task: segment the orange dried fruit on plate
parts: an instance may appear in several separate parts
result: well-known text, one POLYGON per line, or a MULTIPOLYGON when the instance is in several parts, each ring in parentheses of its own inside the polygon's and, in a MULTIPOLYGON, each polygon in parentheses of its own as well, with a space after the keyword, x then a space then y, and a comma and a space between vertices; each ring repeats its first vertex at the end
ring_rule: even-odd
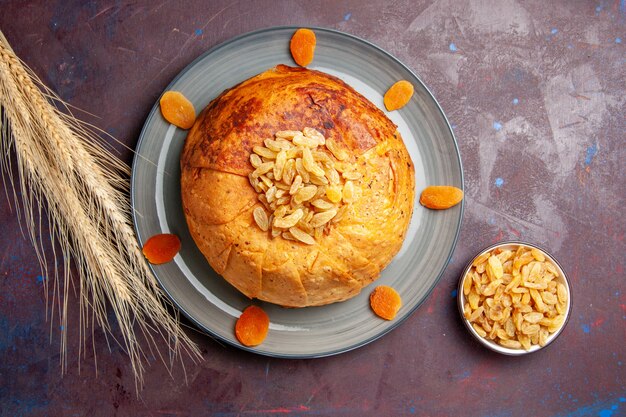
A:
POLYGON ((179 251, 181 247, 181 242, 177 235, 171 234, 158 234, 149 238, 143 246, 142 251, 144 255, 151 264, 163 264, 171 261, 179 251))
POLYGON ((167 91, 162 96, 160 100, 160 107, 163 117, 170 123, 182 129, 188 129, 192 127, 195 121, 196 115, 193 104, 181 93, 177 91, 167 91))
POLYGON ((405 80, 401 80, 392 85, 387 91, 384 96, 384 104, 387 110, 391 111, 399 109, 403 107, 408 103, 412 96, 414 92, 414 88, 412 84, 405 80))
POLYGON ((425 207, 432 209, 447 209, 454 206, 462 201, 464 194, 462 190, 453 186, 428 186, 422 193, 420 197, 420 203, 425 207))
POLYGON ((391 287, 382 285, 375 288, 374 290, 370 295, 370 304, 373 311, 380 317, 387 320, 391 320, 394 319, 402 304, 401 298, 397 291, 391 287))
POLYGON ((294 34, 291 39, 290 46, 290 51, 295 62, 300 66, 305 67, 311 63, 314 57, 314 53, 316 45, 316 38, 315 34, 312 30, 304 28, 299 28, 294 34))
POLYGON ((249 347, 256 346, 262 343, 266 337, 269 329, 269 317, 263 309, 257 306, 252 305, 245 309, 237 321, 235 327, 235 333, 238 340, 244 345, 249 347))

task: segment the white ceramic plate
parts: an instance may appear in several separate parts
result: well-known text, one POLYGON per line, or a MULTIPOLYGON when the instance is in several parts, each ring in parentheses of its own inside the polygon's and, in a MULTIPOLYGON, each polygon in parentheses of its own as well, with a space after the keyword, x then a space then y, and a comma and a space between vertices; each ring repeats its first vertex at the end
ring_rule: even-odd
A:
MULTIPOLYGON (((300 309, 286 309, 267 303, 260 303, 271 319, 269 335, 261 345, 250 349, 240 345, 234 335, 234 326, 237 318, 250 301, 214 272, 195 245, 188 231, 181 205, 179 158, 187 132, 168 124, 161 116, 158 101, 147 118, 138 143, 132 173, 131 193, 136 231, 141 245, 152 235, 160 233, 176 233, 182 240, 182 249, 172 263, 152 267, 155 275, 176 306, 199 327, 218 339, 260 354, 282 357, 304 358, 332 355, 362 346, 384 335, 402 322, 424 301, 441 276, 454 250, 462 218, 463 204, 444 211, 431 211, 420 206, 418 200, 422 189, 428 185, 453 185, 463 189, 462 167, 457 145, 447 119, 433 96, 412 71, 391 55, 370 43, 353 36, 329 29, 315 28, 317 43, 312 69, 320 70, 341 78, 383 110, 382 95, 395 82, 404 78, 415 86, 415 93, 409 104, 400 110, 386 113, 398 126, 415 166, 416 184, 415 208, 405 242, 400 252, 375 283, 393 286, 400 294, 404 304, 394 321, 386 321, 376 317, 370 309, 368 298, 373 286, 367 287, 357 296, 347 301, 326 306, 300 309)), ((289 41, 296 27, 280 27, 261 30, 237 37, 208 51, 183 70, 166 89, 181 91, 194 105, 198 113, 224 90, 278 64, 295 65, 289 52, 289 41)))

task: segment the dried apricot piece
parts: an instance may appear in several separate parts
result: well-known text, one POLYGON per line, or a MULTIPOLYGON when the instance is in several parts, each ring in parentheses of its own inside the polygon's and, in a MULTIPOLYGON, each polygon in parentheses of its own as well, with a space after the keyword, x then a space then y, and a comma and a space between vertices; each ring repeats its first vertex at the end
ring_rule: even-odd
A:
POLYGON ((316 38, 315 34, 312 30, 304 28, 299 28, 294 34, 291 39, 290 46, 290 51, 295 62, 300 66, 305 67, 311 63, 314 57, 314 53, 316 45, 316 38))
POLYGON ((420 204, 431 209, 447 209, 454 206, 462 201, 464 194, 462 190, 453 186, 428 186, 422 193, 420 197, 420 204))
POLYGON ((238 340, 245 346, 256 346, 262 343, 266 337, 269 329, 269 317, 263 309, 257 306, 252 305, 244 309, 235 326, 235 333, 238 340))
POLYGON ((412 96, 414 92, 414 88, 412 84, 405 80, 400 80, 391 86, 387 91, 384 96, 384 104, 387 110, 391 111, 399 109, 403 107, 408 103, 412 96))
POLYGON ((390 320, 394 319, 398 311, 402 305, 402 301, 400 296, 394 288, 382 285, 375 288, 374 290, 370 295, 370 303, 371 307, 376 314, 383 319, 390 320))
POLYGON ((182 129, 188 129, 192 127, 195 121, 196 115, 193 104, 181 93, 177 91, 167 91, 162 96, 160 100, 160 107, 163 117, 170 123, 182 129))
POLYGON ((181 242, 177 235, 171 234, 158 234, 149 238, 143 246, 142 251, 144 255, 151 264, 163 264, 171 261, 179 251, 181 246, 181 242))

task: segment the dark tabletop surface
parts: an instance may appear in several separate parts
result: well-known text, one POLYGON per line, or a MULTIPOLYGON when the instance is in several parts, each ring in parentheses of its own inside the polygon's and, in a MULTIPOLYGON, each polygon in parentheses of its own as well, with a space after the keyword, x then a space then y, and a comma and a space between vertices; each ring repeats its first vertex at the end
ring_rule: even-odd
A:
MULTIPOLYGON (((202 52, 237 35, 260 28, 281 25, 330 27, 362 37, 391 52, 415 71, 439 100, 455 131, 463 162, 466 192, 463 224, 453 260, 427 301, 398 328, 374 343, 338 356, 312 360, 285 360, 252 355, 193 332, 204 360, 186 367, 186 379, 178 367, 171 378, 162 363, 153 360, 145 375, 145 387, 137 394, 126 354, 96 330, 79 359, 79 339, 70 331, 67 374, 61 377, 58 324, 47 321, 42 278, 34 251, 22 234, 12 203, 0 197, 0 414, 4 416, 201 416, 337 416, 626 416, 625 180, 625 81, 626 3, 622 1, 471 0, 338 2, 276 1, 0 1, 0 27, 17 53, 62 99, 93 114, 81 116, 133 148, 148 112, 171 79, 202 52), (567 270, 572 285, 574 305, 570 321, 561 336, 546 350, 515 359, 490 352, 470 338, 457 313, 454 294, 463 265, 482 247, 506 239, 521 239, 539 244, 552 253, 567 270)), ((131 163, 133 153, 116 144, 124 160, 131 163)), ((71 303, 70 319, 77 320, 77 303, 71 303)))

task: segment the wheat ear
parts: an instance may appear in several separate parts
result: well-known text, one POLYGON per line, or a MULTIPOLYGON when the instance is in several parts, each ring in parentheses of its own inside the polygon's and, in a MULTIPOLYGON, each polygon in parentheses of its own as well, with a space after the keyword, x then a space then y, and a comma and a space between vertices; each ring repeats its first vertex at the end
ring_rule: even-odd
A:
POLYGON ((35 76, 15 54, 0 31, 0 104, 2 108, 0 149, 2 153, 0 163, 10 182, 18 213, 20 209, 11 172, 11 150, 16 154, 18 180, 27 232, 35 248, 43 273, 52 268, 52 315, 56 310, 63 327, 61 341, 61 369, 65 370, 68 361, 66 356, 69 290, 71 285, 70 260, 74 262, 77 272, 80 310, 79 323, 80 334, 85 336, 89 308, 93 319, 107 332, 112 332, 106 309, 111 308, 117 320, 121 336, 120 343, 128 354, 138 384, 142 383, 146 355, 139 337, 140 333, 151 353, 156 354, 169 366, 184 353, 193 359, 200 358, 198 348, 181 328, 177 317, 168 312, 169 302, 153 276, 140 250, 132 228, 131 211, 128 195, 129 167, 103 147, 100 139, 91 127, 57 108, 63 102, 35 76), (53 250, 52 259, 45 253, 41 225, 43 209, 47 212, 53 250), (168 361, 162 356, 159 339, 167 345, 168 361))

